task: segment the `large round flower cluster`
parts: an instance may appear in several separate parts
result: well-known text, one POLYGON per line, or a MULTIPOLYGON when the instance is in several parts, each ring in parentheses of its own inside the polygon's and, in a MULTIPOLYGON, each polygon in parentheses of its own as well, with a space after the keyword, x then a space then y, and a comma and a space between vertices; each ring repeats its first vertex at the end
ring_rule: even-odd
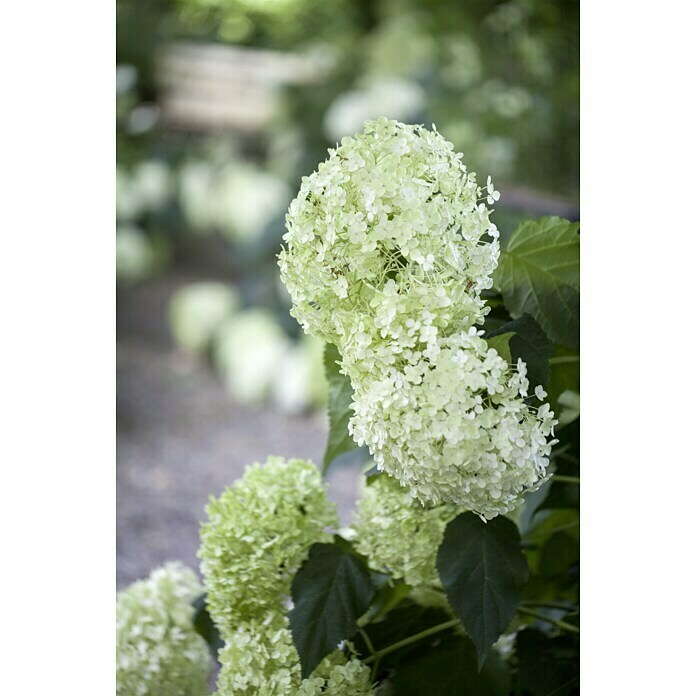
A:
POLYGON ((351 364, 381 355, 390 358, 393 354, 418 346, 421 331, 469 326, 482 319, 486 309, 479 292, 492 286, 490 275, 496 266, 499 253, 496 228, 489 222, 489 211, 482 200, 498 196, 490 184, 485 195, 452 147, 438 132, 383 119, 366 122, 364 133, 343 140, 316 172, 302 180, 300 192, 291 203, 287 217, 286 247, 279 256, 281 276, 293 300, 292 312, 307 332, 338 345, 345 360, 351 364), (415 328, 413 321, 423 322, 423 329, 415 328))
POLYGON ((440 133, 383 119, 366 123, 364 133, 345 139, 315 173, 305 179, 287 217, 286 248, 280 254, 281 275, 293 300, 293 314, 308 332, 335 344, 342 356, 341 370, 350 377, 355 395, 350 430, 357 443, 368 445, 379 468, 392 475, 423 503, 454 503, 490 519, 513 508, 521 494, 544 481, 554 422, 547 405, 537 409, 529 405, 525 364, 509 365, 476 332, 488 309, 480 293, 492 285, 491 276, 499 256, 498 234, 485 203, 492 204, 499 196, 489 179, 484 190, 440 133))
POLYGON ((124 696, 159 696, 163 694, 174 696, 203 696, 209 693, 207 682, 213 667, 210 652, 203 638, 195 632, 192 622, 194 609, 192 603, 204 590, 194 572, 174 561, 153 571, 149 578, 134 583, 118 594, 116 606, 116 670, 117 694, 124 696))
POLYGON ((264 467, 257 463, 247 467, 244 476, 223 492, 219 499, 211 499, 206 509, 208 520, 201 528, 201 544, 199 555, 208 595, 207 603, 211 615, 223 637, 236 630, 240 623, 265 617, 269 612, 282 612, 290 591, 293 575, 307 557, 310 546, 316 542, 330 542, 332 537, 324 530, 338 525, 335 507, 328 499, 318 469, 310 462, 297 459, 285 460, 280 457, 269 457, 264 467))
MULTIPOLYGON (((534 489, 543 482, 552 443, 549 439, 555 421, 547 403, 535 409, 525 401, 529 386, 524 362, 518 361, 515 371, 486 342, 473 327, 467 332, 457 333, 430 344, 423 357, 415 356, 401 368, 391 367, 385 374, 355 385, 354 415, 348 426, 355 440, 370 447, 378 467, 393 476, 423 503, 449 502, 462 506, 489 519, 513 509, 522 491, 534 489)), ((539 387, 536 398, 545 396, 539 387)))
POLYGON ((217 499, 211 499, 206 509, 208 520, 202 527, 200 555, 207 593, 207 606, 226 645, 218 655, 222 667, 218 680, 218 692, 221 696, 252 695, 268 696, 373 694, 369 682, 370 670, 338 650, 326 659, 309 678, 302 680, 300 661, 289 630, 286 611, 294 574, 306 559, 312 543, 332 541, 327 529, 338 525, 335 507, 328 499, 318 469, 310 462, 297 459, 285 460, 279 457, 269 457, 265 465, 252 464, 237 482, 217 499))
POLYGON ((228 637, 227 643, 219 655, 221 669, 217 684, 219 696, 339 696, 373 696, 374 690, 370 681, 370 670, 358 658, 348 658, 339 650, 326 657, 308 678, 302 679, 299 659, 285 617, 269 616, 264 620, 242 625, 228 637))
POLYGON ((424 507, 403 487, 392 477, 382 474, 370 481, 357 505, 357 518, 353 527, 355 548, 367 558, 371 568, 403 581, 417 589, 428 589, 441 586, 436 566, 436 556, 443 537, 446 525, 464 509, 450 503, 431 507, 424 507))

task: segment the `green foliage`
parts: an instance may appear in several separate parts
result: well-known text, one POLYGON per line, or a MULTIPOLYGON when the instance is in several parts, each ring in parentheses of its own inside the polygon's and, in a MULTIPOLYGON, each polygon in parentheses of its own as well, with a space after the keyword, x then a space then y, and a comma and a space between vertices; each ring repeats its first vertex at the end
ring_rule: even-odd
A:
POLYGON ((327 471, 332 462, 340 455, 358 447, 355 443, 348 432, 348 423, 352 414, 350 407, 352 402, 353 391, 349 377, 340 372, 339 362, 341 357, 337 347, 331 344, 325 344, 324 361, 326 378, 329 385, 329 402, 328 406, 329 424, 329 432, 327 445, 323 461, 323 473, 327 471))
POLYGON ((532 391, 538 385, 546 385, 550 379, 550 369, 548 361, 553 352, 553 345, 539 325, 530 315, 524 314, 520 318, 506 323, 485 336, 489 346, 496 348, 499 354, 510 362, 516 364, 519 358, 527 364, 527 374, 532 391))
POLYGON ((579 601, 579 513, 577 509, 537 509, 532 518, 531 528, 524 533, 524 546, 530 570, 530 578, 523 592, 523 602, 561 602, 568 606, 575 606, 579 601))
POLYGON ((551 378, 547 389, 549 402, 554 412, 558 414, 561 408, 558 399, 565 391, 570 391, 580 394, 580 357, 577 350, 570 350, 556 344, 553 356, 549 359, 551 378))
POLYGON ((294 607, 289 614, 290 626, 294 643, 300 658, 303 679, 310 675, 323 658, 336 649, 341 641, 351 638, 357 628, 357 620, 367 611, 375 591, 369 572, 361 558, 347 549, 345 545, 317 543, 311 547, 309 557, 297 573, 292 584, 292 596, 294 607))
POLYGON ((451 608, 461 621, 475 645, 480 667, 490 648, 510 624, 519 603, 528 575, 527 563, 521 550, 519 533, 514 523, 503 517, 497 517, 486 523, 472 513, 464 513, 453 520, 447 527, 437 558, 438 571, 451 608))
POLYGON ((397 671, 420 653, 427 652, 442 639, 455 634, 452 627, 443 632, 438 632, 432 635, 412 642, 408 642, 411 637, 433 630, 451 620, 451 616, 445 609, 420 604, 410 599, 406 599, 395 608, 385 617, 365 625, 362 633, 356 636, 355 645, 361 655, 369 656, 371 652, 364 638, 366 634, 374 650, 380 653, 395 645, 400 647, 385 654, 380 658, 379 665, 383 673, 393 670, 397 671))
POLYGON ((574 696, 579 693, 579 641, 577 637, 567 635, 551 638, 538 630, 528 629, 518 634, 516 650, 518 664, 517 679, 521 695, 526 696, 574 696))
POLYGON ((461 636, 450 636, 442 641, 435 650, 424 651, 406 661, 396 673, 394 680, 395 693, 399 696, 450 696, 454 694, 461 696, 508 696, 510 689, 511 681, 508 663, 495 653, 489 655, 479 672, 476 650, 470 640, 461 636))
POLYGON ((501 254, 499 266, 494 275, 494 280, 502 295, 506 307, 514 319, 528 312, 534 317, 552 340, 567 347, 577 349, 579 345, 579 223, 573 223, 554 216, 523 222, 513 233, 501 254))

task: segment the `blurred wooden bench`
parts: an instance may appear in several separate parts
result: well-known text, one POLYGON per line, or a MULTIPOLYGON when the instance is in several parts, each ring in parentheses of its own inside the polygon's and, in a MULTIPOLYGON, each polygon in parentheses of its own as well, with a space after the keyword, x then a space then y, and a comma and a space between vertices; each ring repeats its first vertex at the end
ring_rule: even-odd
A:
POLYGON ((161 101, 164 119, 167 125, 197 130, 216 130, 225 128, 243 132, 256 132, 267 123, 273 112, 277 90, 284 85, 312 82, 320 78, 322 72, 315 62, 306 57, 289 53, 212 44, 174 43, 166 48, 160 57, 158 68, 158 77, 162 90, 161 101))

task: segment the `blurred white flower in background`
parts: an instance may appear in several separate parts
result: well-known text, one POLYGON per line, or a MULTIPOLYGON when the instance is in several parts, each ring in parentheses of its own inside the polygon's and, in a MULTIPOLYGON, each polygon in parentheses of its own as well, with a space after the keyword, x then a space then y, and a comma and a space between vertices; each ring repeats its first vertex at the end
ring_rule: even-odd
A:
POLYGON ((143 207, 148 210, 155 210, 164 206, 171 197, 174 190, 173 179, 167 164, 158 160, 146 160, 136 167, 133 174, 131 185, 137 192, 142 202, 143 207))
POLYGON ((246 163, 239 163, 225 169, 221 175, 215 191, 215 198, 218 220, 223 231, 234 241, 247 242, 259 236, 272 220, 284 214, 293 193, 282 179, 254 165, 246 163))
POLYGON ((123 167, 117 167, 116 174, 116 198, 117 218, 122 221, 128 221, 133 220, 144 213, 156 211, 165 207, 172 197, 174 190, 174 180, 167 164, 158 160, 145 160, 137 165, 131 172, 127 172, 123 167))
POLYGON ((447 60, 442 69, 441 77, 444 83, 450 87, 457 89, 469 87, 481 78, 482 70, 480 52, 474 40, 469 35, 459 35, 449 39, 445 43, 445 53, 447 60))
POLYGON ((125 224, 117 227, 116 236, 116 271, 118 279, 130 281, 142 279, 148 275, 156 265, 157 256, 151 242, 141 229, 135 225, 125 224))
POLYGON ((169 311, 171 331, 177 344, 186 350, 196 353, 203 353, 211 348, 216 333, 223 322, 236 312, 240 306, 239 294, 231 285, 219 282, 199 282, 187 286, 176 293, 171 301, 169 311))
POLYGON ((119 64, 116 68, 116 94, 123 94, 128 92, 135 87, 137 80, 137 70, 135 66, 128 64, 119 64))
POLYGON ((438 45, 436 40, 412 14, 400 14, 384 21, 369 35, 367 45, 367 59, 366 64, 372 74, 395 75, 405 77, 415 77, 432 70, 436 60, 438 45))
POLYGON ((231 318, 220 328, 215 342, 213 354, 215 364, 232 395, 240 402, 246 404, 261 404, 270 393, 277 366, 289 348, 290 342, 282 328, 270 312, 262 309, 252 309, 239 313, 231 318))
POLYGON ((258 238, 273 220, 283 215, 292 196, 290 189, 281 178, 254 165, 242 162, 235 162, 219 167, 204 161, 191 161, 182 166, 179 177, 179 194, 184 216, 193 230, 200 232, 207 232, 217 229, 232 241, 246 243, 258 238))
POLYGON ((184 164, 179 171, 179 200, 185 217, 192 232, 200 232, 214 226, 215 222, 214 208, 210 205, 211 193, 215 184, 215 169, 211 163, 204 161, 191 161, 184 164))
POLYGON ((133 135, 137 135, 145 133, 154 128, 159 120, 161 112, 159 105, 151 102, 146 104, 140 104, 134 107, 127 120, 126 125, 128 132, 133 135))
POLYGON ((231 395, 238 403, 256 405, 270 400, 285 413, 297 414, 326 404, 328 392, 323 366, 323 341, 303 334, 298 341, 291 340, 272 312, 261 309, 240 310, 241 302, 238 290, 232 284, 213 281, 202 281, 188 285, 175 293, 169 305, 169 325, 175 343, 184 350, 203 356, 210 354, 216 368, 231 395))
POLYGON ((343 93, 329 106, 324 118, 324 131, 329 139, 338 141, 343 137, 361 131, 366 120, 383 117, 407 122, 417 120, 419 115, 425 104, 425 94, 422 88, 415 82, 396 77, 373 77, 361 88, 343 93))
POLYGON ((279 364, 273 380, 273 399, 277 406, 285 412, 295 414, 305 411, 311 407, 325 404, 328 396, 328 385, 325 378, 322 359, 323 353, 323 342, 313 337, 305 335, 293 346, 286 353, 279 364))

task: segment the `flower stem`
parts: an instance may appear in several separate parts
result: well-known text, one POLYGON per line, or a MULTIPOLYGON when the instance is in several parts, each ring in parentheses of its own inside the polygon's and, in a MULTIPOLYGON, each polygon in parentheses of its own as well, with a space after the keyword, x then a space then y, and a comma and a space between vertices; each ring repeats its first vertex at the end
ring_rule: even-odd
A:
POLYGON ((420 632, 377 651, 363 661, 366 665, 386 655, 396 651, 401 648, 427 637, 456 626, 460 624, 459 619, 453 619, 446 622, 442 623, 420 632))
POLYGON ((564 630, 574 633, 579 634, 580 632, 579 628, 561 620, 555 619, 537 611, 523 607, 518 607, 518 612, 523 613, 556 626, 564 630))
POLYGON ((570 483, 580 485, 580 477, 571 476, 563 475, 553 474, 551 480, 564 483, 570 483))
POLYGON ((571 355, 569 356, 556 356, 549 358, 548 362, 550 365, 559 364, 564 364, 569 363, 580 362, 580 356, 571 355))

